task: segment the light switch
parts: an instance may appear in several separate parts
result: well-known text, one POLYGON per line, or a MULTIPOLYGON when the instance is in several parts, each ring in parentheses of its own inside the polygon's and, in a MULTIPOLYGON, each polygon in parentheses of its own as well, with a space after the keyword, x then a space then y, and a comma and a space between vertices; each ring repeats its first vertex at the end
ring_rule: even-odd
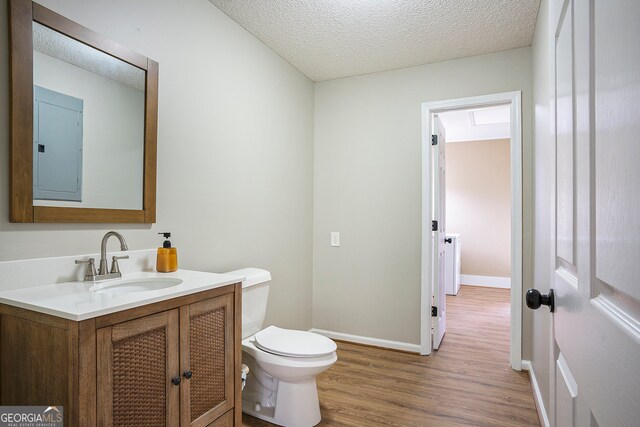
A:
POLYGON ((338 232, 331 232, 331 246, 334 247, 339 247, 340 245, 340 233, 338 232))

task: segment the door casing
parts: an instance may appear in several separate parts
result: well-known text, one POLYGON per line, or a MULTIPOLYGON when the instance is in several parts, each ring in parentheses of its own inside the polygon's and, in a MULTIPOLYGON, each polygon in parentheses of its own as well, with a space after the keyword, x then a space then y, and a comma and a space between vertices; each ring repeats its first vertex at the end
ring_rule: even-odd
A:
POLYGON ((433 286, 431 214, 433 210, 431 178, 432 174, 431 143, 431 136, 433 132, 433 115, 448 111, 496 105, 510 105, 510 153, 511 195, 511 277, 510 308, 511 312, 510 323, 510 364, 513 370, 522 370, 522 351, 523 261, 522 239, 523 233, 523 203, 522 188, 523 184, 522 161, 522 96, 520 91, 515 91, 463 98, 422 103, 422 242, 421 265, 421 301, 420 354, 427 355, 432 352, 431 327, 431 303, 434 291, 433 286))

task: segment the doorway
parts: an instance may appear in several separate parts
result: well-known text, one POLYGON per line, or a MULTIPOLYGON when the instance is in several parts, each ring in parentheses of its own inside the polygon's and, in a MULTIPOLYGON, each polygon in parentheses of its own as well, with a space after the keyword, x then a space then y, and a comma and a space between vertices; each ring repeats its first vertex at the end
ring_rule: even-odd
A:
POLYGON ((445 193, 446 209, 444 226, 446 233, 445 246, 446 260, 444 276, 447 295, 457 295, 461 284, 482 287, 510 289, 511 263, 510 257, 511 247, 510 227, 511 205, 510 147, 510 116, 509 105, 495 106, 452 111, 438 114, 444 128, 446 137, 445 151, 446 173, 445 193))
MULTIPOLYGON (((439 131, 440 119, 436 116, 461 115, 466 111, 473 110, 497 113, 496 107, 504 106, 506 110, 500 113, 508 114, 509 149, 510 207, 510 232, 509 274, 502 283, 510 283, 510 349, 509 356, 511 368, 521 370, 522 268, 522 167, 521 92, 511 92, 483 96, 425 103, 422 105, 423 129, 423 179, 422 183, 423 209, 421 304, 421 354, 431 354, 434 348, 434 329, 437 342, 442 337, 445 320, 446 313, 445 281, 441 279, 444 263, 436 260, 434 253, 440 251, 437 240, 445 241, 437 237, 441 233, 432 231, 437 214, 435 207, 439 207, 445 193, 435 187, 444 188, 438 181, 445 181, 434 177, 434 169, 439 167, 436 158, 444 159, 443 151, 436 147, 437 139, 431 137, 439 131)), ((476 277, 471 279, 477 281, 483 279, 476 277)), ((477 120, 483 120, 480 113, 477 120)), ((452 135, 452 140, 460 137, 452 135)), ((447 146, 444 141, 442 147, 447 146)), ((443 141, 447 138, 446 132, 443 141)))
POLYGON ((444 245, 444 271, 439 272, 443 275, 445 289, 446 335, 443 343, 459 341, 471 351, 486 347, 496 361, 509 361, 509 342, 511 254, 510 240, 511 196, 510 159, 510 106, 504 105, 450 111, 437 114, 444 129, 444 141, 440 149, 445 151, 446 177, 444 184, 444 196, 445 214, 441 226, 445 232, 444 245))

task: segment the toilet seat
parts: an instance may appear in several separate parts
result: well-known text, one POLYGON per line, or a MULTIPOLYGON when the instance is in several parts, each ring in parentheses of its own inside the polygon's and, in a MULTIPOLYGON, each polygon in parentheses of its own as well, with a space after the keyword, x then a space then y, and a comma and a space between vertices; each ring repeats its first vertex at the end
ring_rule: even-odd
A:
POLYGON ((273 326, 270 326, 254 334, 255 346, 267 352, 287 357, 319 357, 331 354, 336 351, 337 347, 335 343, 330 339, 321 335, 305 331, 284 329, 273 326))

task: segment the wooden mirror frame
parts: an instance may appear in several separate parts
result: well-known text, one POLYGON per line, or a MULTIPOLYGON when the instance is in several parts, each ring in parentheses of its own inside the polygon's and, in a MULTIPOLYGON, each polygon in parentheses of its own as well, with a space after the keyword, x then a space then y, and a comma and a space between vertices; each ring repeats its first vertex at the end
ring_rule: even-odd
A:
POLYGON ((108 39, 34 2, 22 0, 10 0, 10 60, 11 114, 10 168, 10 223, 154 223, 156 219, 156 173, 157 139, 158 77, 158 63, 108 39), (145 71, 146 77, 145 99, 143 210, 88 208, 33 206, 33 45, 32 22, 36 22, 139 68, 145 71))

